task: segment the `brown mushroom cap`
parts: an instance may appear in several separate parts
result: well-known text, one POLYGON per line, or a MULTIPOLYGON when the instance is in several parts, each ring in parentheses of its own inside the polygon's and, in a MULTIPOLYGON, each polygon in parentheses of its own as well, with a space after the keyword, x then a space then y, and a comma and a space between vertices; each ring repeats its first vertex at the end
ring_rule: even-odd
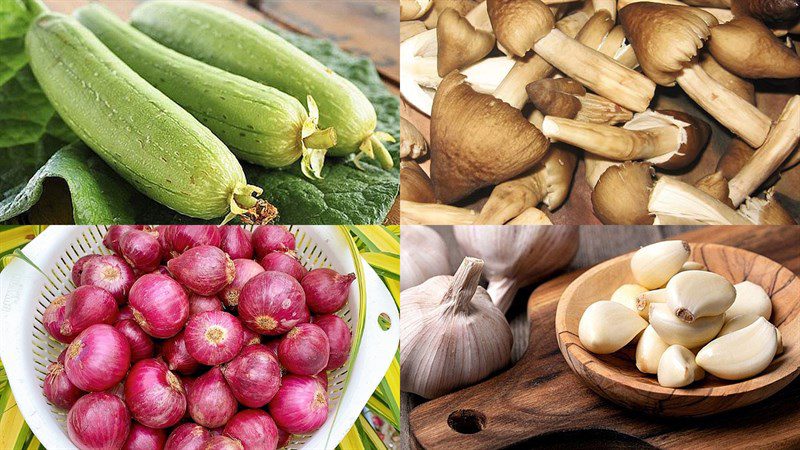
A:
POLYGON ((423 203, 434 203, 435 199, 432 182, 428 176, 416 161, 402 160, 400 171, 400 199, 413 201, 423 203))
POLYGON ((659 85, 672 86, 683 67, 695 57, 710 33, 709 27, 718 23, 714 16, 700 9, 688 7, 646 2, 638 2, 627 5, 618 12, 619 20, 645 74, 659 85))
POLYGON ((735 17, 741 17, 752 16, 767 22, 793 22, 800 18, 800 1, 796 0, 731 0, 731 4, 730 8, 735 17))
POLYGON ((677 151, 660 157, 652 158, 647 161, 662 169, 673 170, 684 168, 693 163, 706 147, 708 143, 711 133, 711 128, 706 122, 684 112, 675 110, 658 110, 657 112, 670 116, 679 121, 690 124, 683 129, 686 133, 686 140, 677 151))
POLYGON ((759 20, 749 17, 741 17, 712 28, 708 48, 713 57, 724 67, 736 75, 747 78, 793 78, 800 77, 800 57, 791 49, 782 44, 780 40, 759 20))
POLYGON ((728 179, 725 178, 719 170, 702 178, 695 183, 695 187, 708 194, 720 201, 730 208, 734 208, 734 207, 729 196, 728 179))
POLYGON ((526 90, 531 102, 535 108, 545 115, 568 118, 574 118, 582 106, 581 102, 575 97, 587 94, 585 88, 579 83, 569 78, 545 78, 526 85, 526 90))
POLYGON ((466 67, 481 60, 495 47, 495 37, 489 32, 477 30, 463 17, 454 10, 449 8, 440 13, 436 31, 438 47, 437 58, 437 71, 439 76, 443 77, 452 71, 466 67))
POLYGON ((652 224, 654 219, 650 214, 648 208, 650 193, 654 185, 654 170, 651 165, 646 163, 629 161, 622 164, 609 167, 600 177, 592 193, 592 202, 595 215, 605 224, 632 224, 645 225, 652 224))
POLYGON ((755 150, 744 142, 737 138, 734 138, 729 141, 728 147, 719 160, 716 167, 717 171, 721 172, 722 176, 729 180, 735 176, 748 162, 755 152, 755 150))
POLYGON ((549 142, 539 130, 521 115, 519 110, 489 95, 476 92, 466 82, 466 77, 457 72, 452 72, 443 79, 435 95, 431 116, 431 175, 437 199, 445 203, 452 203, 463 198, 475 190, 490 185, 494 185, 509 179, 532 167, 545 155, 549 142))
POLYGON ((498 42, 509 52, 513 55, 521 57, 540 39, 549 33, 555 26, 555 20, 548 6, 538 0, 486 0, 490 20, 498 42))
POLYGON ((477 2, 472 0, 434 0, 431 8, 428 12, 423 21, 426 26, 431 29, 437 27, 438 15, 447 8, 451 8, 457 11, 459 15, 464 16, 477 5, 477 2))

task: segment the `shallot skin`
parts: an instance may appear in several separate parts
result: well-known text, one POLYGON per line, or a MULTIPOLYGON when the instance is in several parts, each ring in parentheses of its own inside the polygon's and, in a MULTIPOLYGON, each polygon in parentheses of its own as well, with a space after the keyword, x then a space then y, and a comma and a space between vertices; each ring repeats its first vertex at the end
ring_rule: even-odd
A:
POLYGON ((131 425, 130 432, 121 450, 158 450, 163 449, 167 438, 165 430, 161 429, 156 429, 144 426, 134 421, 131 425))
POLYGON ((160 264, 162 256, 162 248, 156 236, 147 231, 134 229, 126 232, 119 240, 119 249, 121 254, 125 261, 133 267, 141 272, 153 272, 160 264))
POLYGON ((287 333, 280 342, 278 350, 278 356, 282 366, 292 373, 300 375, 314 375, 325 369, 329 360, 330 344, 326 334, 319 326, 309 323, 298 324, 298 325, 287 333))
POLYGON ((245 449, 241 442, 236 439, 227 436, 221 435, 217 435, 208 440, 204 448, 206 450, 245 450, 245 449))
POLYGON ((61 333, 61 327, 64 322, 66 308, 66 303, 68 295, 64 295, 54 298, 46 308, 43 314, 42 321, 43 326, 51 337, 56 340, 63 343, 67 343, 71 342, 73 337, 67 336, 61 333))
POLYGON ((114 386, 124 378, 130 365, 131 351, 127 339, 112 326, 105 324, 97 324, 89 327, 78 335, 74 341, 68 346, 64 360, 64 364, 67 375, 72 383, 81 390, 94 392, 106 390, 114 386))
POLYGON ((233 394, 241 405, 251 408, 259 408, 264 406, 272 399, 279 389, 281 381, 281 370, 276 357, 264 345, 256 344, 245 347, 232 361, 223 367, 223 374, 233 394))
POLYGON ((145 227, 141 225, 113 225, 109 227, 102 241, 105 247, 111 250, 116 254, 120 254, 119 240, 128 230, 141 230, 145 227))
POLYGON ((223 311, 223 304, 216 296, 204 296, 193 293, 189 295, 189 312, 190 316, 203 312, 210 311, 223 311))
POLYGON ((215 428, 223 426, 234 416, 238 408, 238 404, 226 382, 219 367, 213 367, 206 373, 198 377, 192 382, 187 394, 189 414, 195 422, 208 428, 215 428))
POLYGON ((319 268, 310 271, 302 280, 301 283, 305 294, 308 307, 313 314, 330 314, 339 310, 346 304, 349 294, 350 286, 356 278, 353 273, 343 275, 331 269, 325 268, 319 268))
POLYGON ((158 229, 163 242, 166 246, 171 257, 178 256, 187 250, 198 246, 205 245, 219 247, 221 242, 221 236, 220 231, 215 225, 168 225, 158 229))
POLYGON ((156 359, 147 359, 138 362, 132 367, 124 385, 125 398, 132 415, 137 421, 149 427, 160 429, 173 426, 183 417, 187 406, 186 394, 182 383, 173 373, 169 371, 165 363, 156 359))
POLYGON ((175 279, 195 293, 206 296, 215 295, 234 280, 236 268, 230 257, 217 247, 202 245, 187 250, 180 255, 169 260, 167 264, 168 269, 175 279))
POLYGON ((76 287, 81 286, 81 277, 84 265, 93 259, 102 256, 97 254, 89 254, 81 257, 76 261, 71 270, 71 280, 76 287))
POLYGON ((235 275, 231 283, 225 287, 219 292, 218 296, 225 305, 230 308, 234 308, 238 307, 241 290, 246 283, 254 277, 265 271, 263 267, 258 263, 249 259, 237 259, 233 261, 235 269, 235 275))
POLYGON ((242 347, 244 337, 241 322, 234 315, 221 311, 209 311, 192 316, 187 323, 184 333, 187 351, 196 360, 203 364, 211 366, 228 362, 238 354, 242 347))
POLYGON ((104 289, 114 296, 117 304, 121 305, 125 303, 129 291, 135 280, 135 274, 133 268, 125 262, 125 260, 115 255, 104 255, 92 259, 85 264, 81 276, 81 285, 92 285, 104 289))
POLYGON ((348 358, 351 348, 352 338, 352 334, 346 322, 340 316, 332 315, 315 316, 312 323, 318 326, 325 332, 328 337, 330 347, 330 355, 328 363, 324 370, 334 370, 344 365, 348 358))
POLYGON ((75 336, 90 326, 98 323, 111 324, 116 320, 117 312, 117 306, 116 301, 110 293, 98 287, 86 285, 79 287, 69 295, 66 301, 63 321, 60 331, 63 336, 75 336))
POLYGON ((272 251, 277 251, 284 252, 290 250, 294 250, 296 245, 294 235, 285 227, 278 225, 264 225, 255 229, 252 235, 252 243, 255 253, 258 258, 262 258, 272 251))
POLYGON ((131 361, 136 362, 140 360, 152 357, 155 351, 155 345, 151 337, 144 332, 138 324, 134 320, 127 319, 123 320, 118 320, 113 326, 127 339, 131 349, 131 361))
POLYGON ((238 226, 220 226, 219 231, 221 239, 219 247, 229 255, 231 259, 252 259, 254 253, 252 243, 252 234, 247 230, 238 226))
POLYGON ((234 438, 241 442, 246 450, 273 450, 277 448, 278 434, 278 430, 273 419, 269 414, 262 410, 256 409, 247 409, 236 414, 226 425, 223 432, 224 435, 234 438))
POLYGON ((67 416, 67 429, 70 440, 81 450, 117 449, 122 447, 129 433, 130 427, 130 416, 126 407, 122 400, 115 396, 107 393, 98 392, 88 394, 80 398, 70 410, 67 416))
POLYGON ((269 405, 269 410, 278 427, 292 434, 306 434, 314 432, 324 424, 328 415, 328 394, 314 377, 298 375, 286 375, 282 381, 282 385, 278 392, 269 405))
POLYGON ((156 338, 164 339, 174 336, 183 328, 189 315, 189 306, 187 294, 181 286, 174 280, 167 276, 159 274, 146 274, 139 278, 131 288, 128 299, 136 321, 146 333, 156 338))
POLYGON ((268 254, 261 259, 260 264, 265 270, 272 271, 277 271, 287 273, 299 281, 303 279, 308 272, 308 271, 300 262, 293 251, 280 252, 276 251, 268 254))
POLYGON ((65 351, 59 356, 58 360, 48 365, 48 373, 44 380, 43 391, 45 396, 53 405, 66 410, 70 409, 85 393, 79 389, 70 381, 65 372, 63 364, 65 351))
POLYGON ((185 330, 180 332, 175 336, 165 341, 162 345, 162 356, 167 364, 169 369, 184 375, 190 375, 195 373, 201 368, 201 364, 190 355, 186 348, 185 337, 185 330))
POLYGON ((203 450, 207 441, 211 439, 211 433, 205 428, 199 425, 192 423, 184 423, 175 428, 170 434, 164 446, 164 450, 203 450))
POLYGON ((305 302, 305 295, 299 283, 293 277, 281 272, 267 271, 252 278, 242 289, 239 299, 238 313, 241 320, 251 329, 261 334, 277 336, 287 332, 299 323, 308 322, 309 314, 305 302))

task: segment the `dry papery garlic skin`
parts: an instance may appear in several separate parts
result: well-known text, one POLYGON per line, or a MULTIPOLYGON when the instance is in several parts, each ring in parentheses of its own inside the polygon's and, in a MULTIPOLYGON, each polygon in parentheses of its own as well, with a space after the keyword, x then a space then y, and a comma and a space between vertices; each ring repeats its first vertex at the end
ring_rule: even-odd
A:
POLYGON ((631 342, 648 326, 647 321, 640 317, 638 313, 618 303, 610 301, 599 301, 592 304, 584 311, 579 323, 579 339, 584 347, 589 351, 596 354, 608 354, 616 352, 631 342))
POLYGON ((778 350, 778 343, 777 334, 773 325, 762 317, 758 317, 756 321, 744 328, 713 340, 701 349, 698 353, 696 359, 697 364, 708 372, 720 378, 728 380, 739 380, 751 377, 758 374, 768 367, 778 350))
POLYGON ((639 310, 637 307, 637 297, 641 294, 648 292, 648 289, 638 284, 623 284, 613 292, 610 300, 614 302, 619 303, 635 311, 644 318, 647 319, 647 310, 639 310))
POLYGON ((658 381, 661 386, 671 388, 678 388, 686 386, 704 377, 704 371, 695 363, 695 355, 688 349, 679 345, 671 345, 665 350, 660 359, 657 374, 658 381))
POLYGON ((728 317, 733 317, 745 314, 752 314, 761 316, 768 320, 770 319, 772 311, 772 302, 766 291, 759 285, 746 280, 733 286, 736 292, 735 300, 732 305, 726 312, 728 317))
POLYGON ((478 285, 484 261, 476 258, 465 258, 454 276, 435 276, 417 286, 404 290, 401 294, 401 315, 403 319, 401 330, 401 389, 431 399, 475 383, 509 364, 513 340, 510 327, 503 314, 492 302, 486 290, 478 285))
POLYGON ((401 240, 401 291, 416 286, 436 275, 449 275, 452 271, 448 258, 448 252, 446 244, 439 234, 432 228, 420 225, 403 226, 403 236, 401 240))
POLYGON ((721 275, 712 272, 695 270, 681 272, 672 277, 667 284, 667 304, 678 318, 686 322, 690 323, 701 317, 717 316, 726 312, 733 304, 736 297, 736 291, 731 283, 721 275))
POLYGON ((666 303, 651 304, 649 316, 650 323, 661 338, 670 345, 681 345, 688 348, 694 348, 706 344, 716 336, 724 324, 725 315, 706 317, 701 317, 690 323, 685 322, 677 317, 666 303))
POLYGON ((670 345, 662 340, 653 327, 649 325, 642 334, 637 344, 635 356, 637 369, 644 373, 653 374, 657 374, 661 357, 670 345))
POLYGON ((644 247, 635 252, 631 260, 631 271, 637 283, 649 289, 655 289, 663 287, 674 275, 681 271, 683 264, 687 262, 690 255, 690 247, 685 241, 671 240, 652 244, 644 247))

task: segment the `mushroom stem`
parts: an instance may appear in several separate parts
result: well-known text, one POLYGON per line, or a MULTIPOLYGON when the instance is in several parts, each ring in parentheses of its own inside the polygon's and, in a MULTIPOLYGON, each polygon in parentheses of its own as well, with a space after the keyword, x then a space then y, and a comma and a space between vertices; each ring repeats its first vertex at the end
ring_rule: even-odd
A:
POLYGON ((632 69, 636 68, 639 64, 634 51, 631 45, 627 43, 623 28, 619 24, 609 31, 602 41, 598 50, 602 53, 614 59, 624 66, 632 69))
POLYGON ((700 65, 693 61, 677 76, 676 80, 683 90, 700 106, 720 123, 753 147, 761 147, 769 132, 771 123, 770 119, 753 105, 744 100, 735 93, 714 80, 700 65))
POLYGON ((720 84, 733 92, 747 102, 751 104, 755 104, 755 90, 753 84, 733 74, 723 67, 708 53, 705 53, 700 56, 700 67, 712 78, 720 84))
POLYGON ((640 112, 647 108, 654 94, 656 84, 643 75, 624 66, 596 50, 591 49, 566 35, 558 29, 553 29, 534 44, 533 50, 552 65, 601 96, 633 111, 640 112))
POLYGON ((400 22, 400 37, 401 43, 408 39, 423 32, 427 31, 427 27, 425 27, 424 23, 417 20, 411 21, 400 22))
POLYGON ((546 213, 534 207, 530 207, 525 210, 516 217, 508 222, 507 225, 552 225, 552 222, 546 213))
POLYGON ((733 209, 699 189, 675 179, 663 176, 655 185, 650 197, 648 208, 651 214, 656 215, 657 224, 696 224, 719 225, 752 225, 752 223, 733 209))
POLYGON ((787 103, 763 144, 754 154, 747 163, 729 182, 730 196, 731 200, 735 206, 739 205, 781 166, 784 161, 794 150, 800 140, 800 95, 795 95, 787 103))
POLYGON ((680 145, 680 128, 676 126, 660 126, 642 130, 632 130, 606 125, 588 123, 570 119, 548 116, 543 119, 542 131, 546 137, 558 141, 567 143, 583 149, 591 153, 611 159, 622 161, 652 158, 676 151, 680 145))
POLYGON ((774 191, 771 189, 766 192, 766 199, 762 199, 757 197, 749 197, 739 208, 739 213, 757 225, 797 225, 797 223, 785 209, 781 205, 774 196, 774 191))
POLYGON ((421 203, 405 200, 400 200, 401 216, 401 225, 469 225, 473 223, 477 217, 477 212, 464 208, 432 203, 421 203))
POLYGON ((616 21, 617 5, 617 0, 592 0, 592 4, 595 11, 607 11, 610 15, 612 22, 616 21))
MULTIPOLYGON (((507 74, 514 64, 513 60, 503 56, 499 56, 485 59, 459 71, 467 77, 466 81, 478 92, 492 94, 496 89, 501 76, 507 74)), ((410 74, 416 84, 424 88, 436 90, 443 79, 437 75, 437 57, 415 57, 409 62, 403 62, 403 70, 410 74)), ((424 113, 430 115, 430 106, 424 113)))

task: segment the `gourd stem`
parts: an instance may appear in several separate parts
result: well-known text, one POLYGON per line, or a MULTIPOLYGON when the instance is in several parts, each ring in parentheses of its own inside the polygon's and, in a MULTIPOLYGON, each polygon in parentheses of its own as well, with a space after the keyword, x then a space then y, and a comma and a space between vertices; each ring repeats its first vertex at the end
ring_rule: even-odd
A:
POLYGON ((303 139, 303 141, 306 147, 312 149, 327 149, 336 145, 337 141, 335 130, 331 127, 323 130, 318 130, 303 139))
POLYGON ((447 305, 455 313, 468 311, 470 306, 471 301, 477 289, 484 264, 484 261, 478 258, 466 257, 454 275, 451 283, 444 295, 440 304, 447 305))
POLYGON ((234 197, 237 204, 243 208, 247 209, 251 208, 256 205, 258 199, 249 194, 236 194, 234 197))
POLYGON ((391 155, 385 147, 379 138, 373 134, 370 138, 373 148, 375 158, 380 164, 382 168, 387 170, 393 167, 394 164, 391 155))

